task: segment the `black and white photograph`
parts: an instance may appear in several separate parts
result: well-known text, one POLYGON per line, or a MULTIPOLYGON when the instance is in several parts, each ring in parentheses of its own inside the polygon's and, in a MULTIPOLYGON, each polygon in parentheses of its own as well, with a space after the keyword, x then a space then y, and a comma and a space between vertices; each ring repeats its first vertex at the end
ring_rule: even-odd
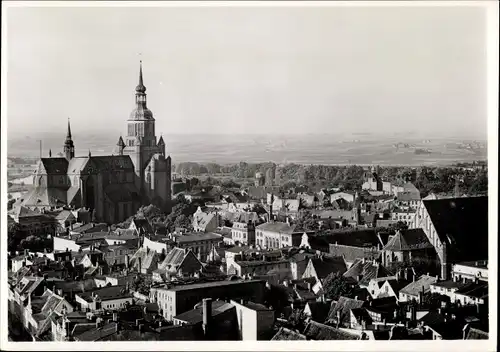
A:
POLYGON ((196 2, 2 1, 1 230, 1 350, 130 350, 246 350, 451 350, 489 351, 496 349, 497 332, 498 92, 498 4, 493 1, 357 2, 196 2))

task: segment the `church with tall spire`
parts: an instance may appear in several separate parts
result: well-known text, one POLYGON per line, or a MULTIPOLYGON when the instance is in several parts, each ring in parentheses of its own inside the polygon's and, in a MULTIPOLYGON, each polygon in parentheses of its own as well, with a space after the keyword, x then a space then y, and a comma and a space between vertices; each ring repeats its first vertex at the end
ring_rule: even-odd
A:
POLYGON ((153 114, 148 108, 141 60, 139 70, 139 80, 135 90, 135 106, 127 120, 127 134, 118 138, 116 154, 104 156, 92 156, 90 149, 86 156, 75 156, 75 146, 72 135, 70 122, 68 118, 67 132, 61 156, 53 157, 50 150, 48 158, 41 158, 33 176, 33 190, 22 199, 19 205, 38 210, 50 210, 66 206, 74 209, 81 208, 88 209, 94 213, 97 220, 111 224, 120 222, 134 214, 141 205, 153 204, 168 212, 170 211, 171 197, 171 158, 166 153, 166 144, 162 137, 157 139, 153 114))

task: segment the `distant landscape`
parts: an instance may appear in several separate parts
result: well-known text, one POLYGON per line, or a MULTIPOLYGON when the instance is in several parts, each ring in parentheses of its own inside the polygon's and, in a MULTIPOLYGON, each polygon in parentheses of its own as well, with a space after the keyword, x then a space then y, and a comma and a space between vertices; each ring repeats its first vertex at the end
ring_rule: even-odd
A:
MULTIPOLYGON (((219 135, 215 134, 171 135, 164 135, 168 151, 175 163, 191 161, 191 162, 229 164, 243 161, 249 163, 272 162, 280 164, 292 163, 334 165, 369 165, 373 164, 411 166, 423 165, 434 166, 445 166, 460 162, 479 160, 487 160, 486 140, 463 139, 451 137, 441 138, 407 134, 403 135, 374 135, 361 134, 281 135, 219 135)), ((58 132, 47 132, 37 136, 9 135, 8 157, 38 158, 39 154, 39 144, 38 140, 42 140, 42 155, 47 157, 50 148, 53 156, 62 151, 65 135, 58 132)), ((79 133, 74 131, 73 136, 77 155, 88 155, 89 149, 93 155, 107 155, 114 153, 119 134, 103 133, 79 133)))

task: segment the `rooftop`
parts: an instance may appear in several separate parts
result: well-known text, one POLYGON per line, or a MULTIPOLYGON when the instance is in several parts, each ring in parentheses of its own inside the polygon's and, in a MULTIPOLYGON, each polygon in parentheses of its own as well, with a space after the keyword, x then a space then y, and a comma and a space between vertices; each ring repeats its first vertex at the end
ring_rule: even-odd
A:
POLYGON ((224 238, 220 235, 215 233, 200 233, 198 234, 193 234, 177 236, 174 240, 178 243, 185 243, 201 241, 215 240, 219 239, 221 240, 224 238))
POLYGON ((239 280, 237 281, 218 281, 201 283, 182 285, 176 286, 169 288, 161 288, 169 291, 184 291, 200 289, 204 289, 222 286, 242 285, 247 284, 266 283, 262 280, 239 280))

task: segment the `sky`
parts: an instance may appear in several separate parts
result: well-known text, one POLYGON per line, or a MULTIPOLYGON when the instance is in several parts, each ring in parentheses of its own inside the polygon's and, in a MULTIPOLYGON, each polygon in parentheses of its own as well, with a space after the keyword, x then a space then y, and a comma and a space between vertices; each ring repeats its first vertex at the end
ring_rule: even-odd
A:
POLYGON ((367 132, 380 133, 407 132, 485 135, 487 127, 486 100, 486 12, 482 7, 230 7, 184 7, 136 8, 70 7, 7 8, 8 63, 7 96, 8 133, 33 135, 48 130, 65 132, 67 118, 71 119, 72 129, 77 131, 126 132, 126 121, 134 106, 134 90, 138 81, 139 59, 143 60, 144 82, 147 88, 148 104, 155 117, 157 134, 334 133, 367 132))

